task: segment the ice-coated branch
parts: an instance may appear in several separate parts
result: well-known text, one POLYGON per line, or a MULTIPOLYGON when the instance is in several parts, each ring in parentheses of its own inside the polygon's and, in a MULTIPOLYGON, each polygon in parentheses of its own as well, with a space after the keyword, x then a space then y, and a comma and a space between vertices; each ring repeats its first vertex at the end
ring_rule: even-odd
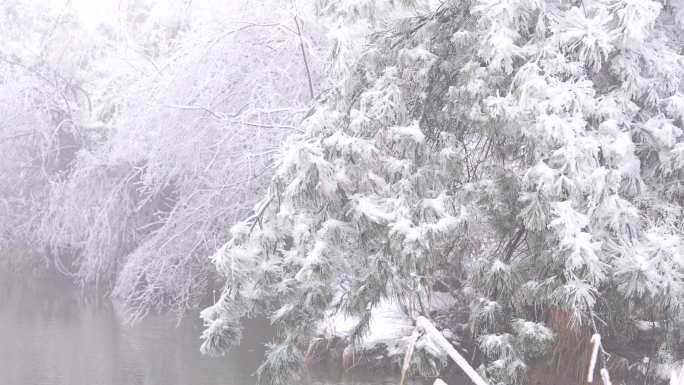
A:
POLYGON ((603 385, 612 385, 609 374, 608 370, 606 368, 602 368, 600 371, 600 374, 602 379, 603 385))
POLYGON ((598 334, 594 334, 591 338, 591 342, 593 345, 591 357, 587 377, 587 382, 592 384, 593 380, 593 376, 595 369, 598 352, 599 348, 601 344, 601 336, 598 334))
POLYGON ((401 374, 400 385, 405 385, 406 375, 410 367, 411 359, 415 350, 416 343, 420 336, 420 332, 417 328, 411 335, 409 344, 406 352, 404 358, 401 374))
POLYGON ((674 370, 672 370, 670 380, 670 385, 684 385, 684 367, 674 370))
MULTIPOLYGON (((472 380, 475 385, 489 385, 466 360, 448 341, 435 327, 428 319, 422 316, 419 316, 416 321, 417 328, 423 331, 427 334, 431 336, 441 349, 443 349, 466 374, 472 380)), ((436 381, 435 384, 439 384, 436 381)))
POLYGON ((298 18, 295 15, 294 19, 297 29, 297 33, 299 38, 300 48, 302 55, 303 61, 305 68, 308 82, 308 86, 311 99, 314 99, 314 93, 312 80, 310 71, 303 40, 300 26, 298 18))

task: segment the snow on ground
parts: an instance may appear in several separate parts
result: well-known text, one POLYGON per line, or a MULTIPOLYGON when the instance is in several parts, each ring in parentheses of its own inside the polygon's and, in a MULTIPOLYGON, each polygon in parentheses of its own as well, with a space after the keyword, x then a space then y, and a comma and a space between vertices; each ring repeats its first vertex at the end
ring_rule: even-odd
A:
MULTIPOLYGON (((358 346, 359 350, 369 350, 381 344, 386 344, 389 356, 403 354, 415 328, 414 321, 404 312, 399 303, 389 299, 383 299, 371 312, 370 328, 368 332, 362 339, 358 346)), ((350 336, 354 328, 360 320, 356 317, 349 317, 340 312, 331 310, 327 319, 319 324, 319 335, 331 339, 336 337, 343 338, 350 336)), ((431 298, 430 311, 446 311, 456 303, 454 298, 450 293, 434 292, 431 298)))

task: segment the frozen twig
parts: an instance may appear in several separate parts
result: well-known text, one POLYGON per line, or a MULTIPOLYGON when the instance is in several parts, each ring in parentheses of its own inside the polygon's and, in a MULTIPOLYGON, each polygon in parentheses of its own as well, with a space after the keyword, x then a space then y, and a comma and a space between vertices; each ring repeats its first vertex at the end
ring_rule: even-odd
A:
POLYGON ((603 385, 612 385, 609 374, 608 370, 606 368, 602 368, 600 371, 600 374, 602 379, 603 385))
POLYGON ((410 367, 411 359, 415 350, 415 346, 420 335, 420 331, 417 329, 411 334, 410 341, 405 354, 401 374, 400 385, 404 385, 406 379, 406 375, 408 372, 410 367))
POLYGON ((308 82, 309 91, 311 99, 314 99, 314 93, 312 80, 310 71, 303 40, 300 25, 297 16, 295 16, 294 19, 297 28, 297 32, 299 39, 300 47, 305 68, 308 82))
POLYGON ((601 344, 601 336, 598 334, 594 334, 591 338, 591 342, 593 345, 591 357, 587 377, 587 382, 592 384, 597 359, 598 355, 599 348, 601 344))
POLYGON ((432 337, 439 347, 444 350, 465 373, 472 381, 476 385, 489 385, 466 360, 446 339, 435 327, 428 319, 422 316, 419 316, 416 321, 416 326, 432 337))
POLYGON ((684 367, 680 367, 682 368, 672 370, 670 380, 670 385, 684 385, 684 367))

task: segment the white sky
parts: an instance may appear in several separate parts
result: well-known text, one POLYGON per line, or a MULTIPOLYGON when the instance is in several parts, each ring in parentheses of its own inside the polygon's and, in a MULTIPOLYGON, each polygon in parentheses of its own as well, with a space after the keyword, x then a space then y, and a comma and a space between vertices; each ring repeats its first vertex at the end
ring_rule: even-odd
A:
MULTIPOLYGON (((119 22, 120 10, 126 10, 129 2, 133 2, 133 0, 43 0, 49 2, 55 14, 59 13, 65 6, 66 4, 80 16, 84 24, 91 28, 103 23, 114 25, 119 22)), ((229 15, 240 6, 249 2, 244 0, 195 0, 191 2, 193 15, 194 17, 211 19, 215 17, 218 9, 223 15, 229 15)), ((181 0, 149 0, 146 2, 157 5, 154 9, 156 16, 163 18, 166 11, 172 11, 180 9, 181 0), (170 7, 166 7, 167 3, 170 7)))

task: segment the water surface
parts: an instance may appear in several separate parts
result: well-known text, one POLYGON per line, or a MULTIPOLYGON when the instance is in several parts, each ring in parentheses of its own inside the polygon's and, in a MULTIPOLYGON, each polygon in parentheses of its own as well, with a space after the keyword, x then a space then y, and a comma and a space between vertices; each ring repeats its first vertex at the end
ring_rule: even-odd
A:
MULTIPOLYGON (((133 327, 125 326, 115 307, 108 301, 98 300, 93 296, 83 295, 65 282, 54 280, 21 279, 0 273, 0 385, 254 385, 256 380, 253 374, 263 357, 263 345, 271 338, 268 323, 255 321, 247 327, 241 346, 226 357, 214 358, 204 356, 199 353, 201 326, 200 320, 185 320, 179 324, 174 317, 157 315, 149 317, 133 327)), ((370 382, 360 382, 347 379, 345 383, 331 375, 329 379, 319 380, 318 384, 397 384, 397 379, 377 378, 370 382)))

